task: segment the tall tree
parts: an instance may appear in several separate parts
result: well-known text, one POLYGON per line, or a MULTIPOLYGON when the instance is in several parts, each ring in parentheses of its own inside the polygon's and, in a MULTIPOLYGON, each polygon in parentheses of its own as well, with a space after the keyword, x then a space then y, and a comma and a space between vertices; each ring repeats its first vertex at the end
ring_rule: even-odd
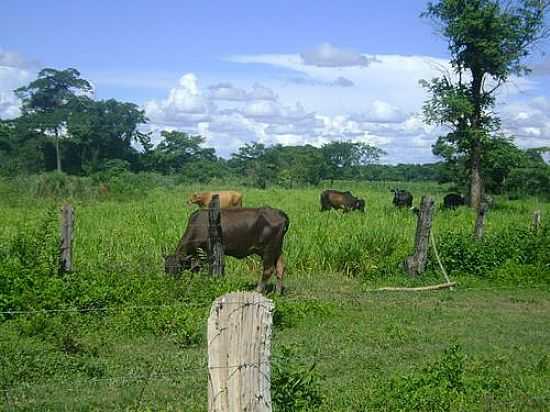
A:
POLYGON ((173 173, 180 172, 191 163, 201 161, 217 161, 214 148, 204 148, 201 146, 205 141, 204 137, 200 136, 193 136, 184 132, 176 131, 162 131, 160 135, 164 138, 153 151, 153 161, 155 168, 163 173, 173 173))
POLYGON ((67 121, 70 111, 75 99, 92 90, 91 84, 86 80, 80 78, 80 74, 74 67, 63 70, 58 70, 50 68, 45 68, 39 72, 38 78, 26 86, 16 89, 15 93, 22 102, 22 120, 36 129, 43 133, 53 134, 56 153, 56 164, 58 172, 62 171, 60 144, 60 134, 67 121))
POLYGON ((512 75, 521 76, 529 71, 523 59, 530 54, 535 43, 549 34, 544 19, 550 3, 544 0, 441 0, 435 3, 430 2, 422 16, 435 22, 448 42, 452 74, 421 82, 432 95, 423 108, 427 122, 450 127, 450 132, 440 138, 438 151, 445 144, 452 146, 456 152, 465 154, 467 158, 465 163, 469 169, 471 205, 476 208, 480 207, 482 188, 481 165, 485 143, 495 135, 500 125, 499 118, 491 111, 495 104, 495 93, 512 75))
POLYGON ((146 150, 150 150, 149 135, 140 131, 139 126, 147 122, 146 113, 133 103, 121 102, 114 99, 96 101, 85 97, 77 99, 73 99, 67 120, 67 133, 71 138, 71 146, 75 149, 73 157, 78 164, 73 170, 85 169, 89 172, 96 171, 106 160, 118 159, 130 162, 134 161, 137 154, 134 144, 139 144, 146 150))
POLYGON ((378 148, 364 143, 343 141, 334 141, 322 146, 321 150, 326 164, 326 176, 322 176, 325 178, 335 179, 349 177, 355 167, 372 163, 378 160, 385 152, 378 148))

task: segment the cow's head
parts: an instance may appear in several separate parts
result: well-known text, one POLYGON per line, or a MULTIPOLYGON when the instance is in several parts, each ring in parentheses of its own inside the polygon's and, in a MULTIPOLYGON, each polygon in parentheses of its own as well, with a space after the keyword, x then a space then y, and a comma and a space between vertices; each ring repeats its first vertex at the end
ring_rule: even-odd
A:
POLYGON ((187 204, 189 206, 198 202, 199 201, 199 197, 198 193, 192 193, 189 198, 187 204))
POLYGON ((183 270, 183 266, 180 260, 176 255, 168 255, 164 257, 165 263, 165 273, 171 275, 175 277, 179 275, 183 270))
POLYGON ((355 211, 356 210, 359 210, 363 212, 364 212, 365 207, 365 203, 364 199, 356 199, 354 206, 355 211))
POLYGON ((189 270, 195 272, 199 271, 201 267, 200 259, 196 259, 192 256, 179 257, 176 255, 169 255, 165 257, 165 273, 177 277, 182 271, 189 270))

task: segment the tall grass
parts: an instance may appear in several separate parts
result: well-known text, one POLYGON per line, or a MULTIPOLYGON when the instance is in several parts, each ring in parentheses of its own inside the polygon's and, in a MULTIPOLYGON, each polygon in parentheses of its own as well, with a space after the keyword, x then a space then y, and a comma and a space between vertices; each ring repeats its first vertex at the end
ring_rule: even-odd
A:
MULTIPOLYGON (((319 188, 257 190, 230 185, 198 186, 144 184, 100 194, 96 182, 85 182, 82 192, 60 184, 42 193, 20 183, 0 181, 0 306, 4 309, 36 310, 57 308, 106 309, 98 312, 5 316, 0 324, 0 388, 13 391, 3 405, 13 410, 204 410, 207 373, 179 376, 175 381, 136 382, 122 386, 107 383, 109 378, 130 375, 175 375, 204 361, 205 322, 212 299, 228 291, 253 288, 260 274, 261 260, 253 257, 242 260, 227 258, 226 275, 222 280, 208 279, 204 274, 186 274, 180 279, 167 278, 163 272, 163 253, 173 251, 193 209, 185 204, 190 191, 233 188, 243 192, 245 207, 271 206, 283 209, 291 219, 284 247, 289 297, 276 298, 275 353, 279 358, 277 378, 284 390, 275 396, 286 406, 311 397, 317 410, 372 410, 385 404, 402 405, 404 393, 422 393, 430 406, 441 402, 471 411, 486 395, 514 401, 522 394, 538 395, 546 389, 548 376, 548 292, 512 290, 512 296, 454 291, 439 295, 407 296, 370 295, 361 302, 333 299, 332 292, 362 297, 361 289, 378 285, 432 282, 438 268, 431 264, 425 279, 409 280, 400 265, 412 250, 416 218, 410 211, 392 207, 390 188, 397 186, 412 191, 417 205, 422 194, 431 194, 440 206, 446 188, 435 184, 363 183, 335 183, 334 189, 350 190, 367 201, 366 213, 319 212, 319 188), (57 210, 66 199, 75 206, 74 272, 62 275, 56 273, 57 210), (465 371, 466 389, 458 394, 444 389, 448 370, 436 359, 457 340, 468 356, 451 373, 465 371), (282 345, 293 347, 292 353, 305 358, 324 354, 312 374, 308 363, 302 369, 282 345), (520 376, 517 382, 492 369, 500 366, 520 376), (480 375, 491 384, 472 382, 480 375), (315 300, 296 300, 302 295, 314 296, 315 300), (150 399, 144 406, 135 399, 150 399)), ((464 283, 485 279, 516 285, 550 284, 549 235, 547 228, 534 235, 529 229, 533 209, 541 209, 544 221, 550 216, 550 205, 533 198, 510 201, 497 198, 497 206, 488 213, 485 241, 477 243, 472 240, 474 213, 466 208, 450 211, 436 209, 433 228, 445 266, 464 283)), ((418 399, 410 399, 403 409, 418 404, 418 399)))

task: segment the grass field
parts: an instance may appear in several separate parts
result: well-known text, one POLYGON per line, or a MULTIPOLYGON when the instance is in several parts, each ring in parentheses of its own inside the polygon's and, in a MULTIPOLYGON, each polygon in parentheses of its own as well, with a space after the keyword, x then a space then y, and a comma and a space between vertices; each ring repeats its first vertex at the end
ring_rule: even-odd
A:
MULTIPOLYGON (((528 230, 533 210, 541 209, 544 221, 550 216, 550 205, 533 198, 511 201, 499 198, 487 218, 486 239, 480 246, 471 241, 474 213, 465 208, 454 211, 436 210, 433 229, 444 263, 459 286, 454 291, 386 293, 368 291, 378 286, 431 284, 443 280, 432 264, 423 279, 409 279, 401 272, 400 264, 411 251, 416 219, 410 212, 391 207, 391 184, 349 183, 338 187, 366 198, 367 213, 319 213, 319 188, 265 191, 242 188, 245 206, 273 206, 287 211, 291 225, 284 244, 287 265, 286 296, 274 297, 276 305, 274 349, 277 410, 357 411, 372 410, 550 410, 550 269, 547 228, 536 236, 528 230)), ((184 204, 188 193, 196 188, 159 188, 130 195, 113 194, 86 200, 70 199, 76 210, 75 272, 60 277, 53 273, 51 256, 56 246, 56 210, 62 199, 31 197, 0 185, 1 256, 6 263, 0 266, 12 295, 0 295, 2 310, 66 309, 91 311, 6 315, 0 327, 0 380, 3 410, 160 410, 206 411, 207 386, 205 322, 212 299, 230 290, 253 289, 260 273, 260 259, 227 259, 226 277, 218 282, 198 273, 176 280, 164 277, 162 254, 174 248, 192 210, 184 204)), ((446 188, 433 184, 406 184, 418 203, 422 194, 432 194, 440 204, 446 188)))

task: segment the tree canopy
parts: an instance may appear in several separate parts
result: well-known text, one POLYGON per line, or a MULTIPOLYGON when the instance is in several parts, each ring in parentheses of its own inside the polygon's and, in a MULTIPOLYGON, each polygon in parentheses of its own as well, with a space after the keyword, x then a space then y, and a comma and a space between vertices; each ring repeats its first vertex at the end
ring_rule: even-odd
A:
POLYGON ((491 146, 487 143, 498 135, 500 120, 492 110, 495 104, 495 91, 513 75, 520 76, 529 71, 523 59, 532 52, 534 43, 549 34, 544 19, 549 6, 548 2, 529 0, 504 1, 494 0, 441 0, 437 2, 430 2, 422 16, 431 20, 437 25, 448 44, 452 73, 421 83, 431 95, 424 106, 424 115, 427 122, 447 127, 450 131, 440 138, 434 148, 434 154, 448 153, 450 147, 456 155, 465 155, 464 165, 469 176, 472 205, 479 209, 482 189, 482 159, 491 146))

